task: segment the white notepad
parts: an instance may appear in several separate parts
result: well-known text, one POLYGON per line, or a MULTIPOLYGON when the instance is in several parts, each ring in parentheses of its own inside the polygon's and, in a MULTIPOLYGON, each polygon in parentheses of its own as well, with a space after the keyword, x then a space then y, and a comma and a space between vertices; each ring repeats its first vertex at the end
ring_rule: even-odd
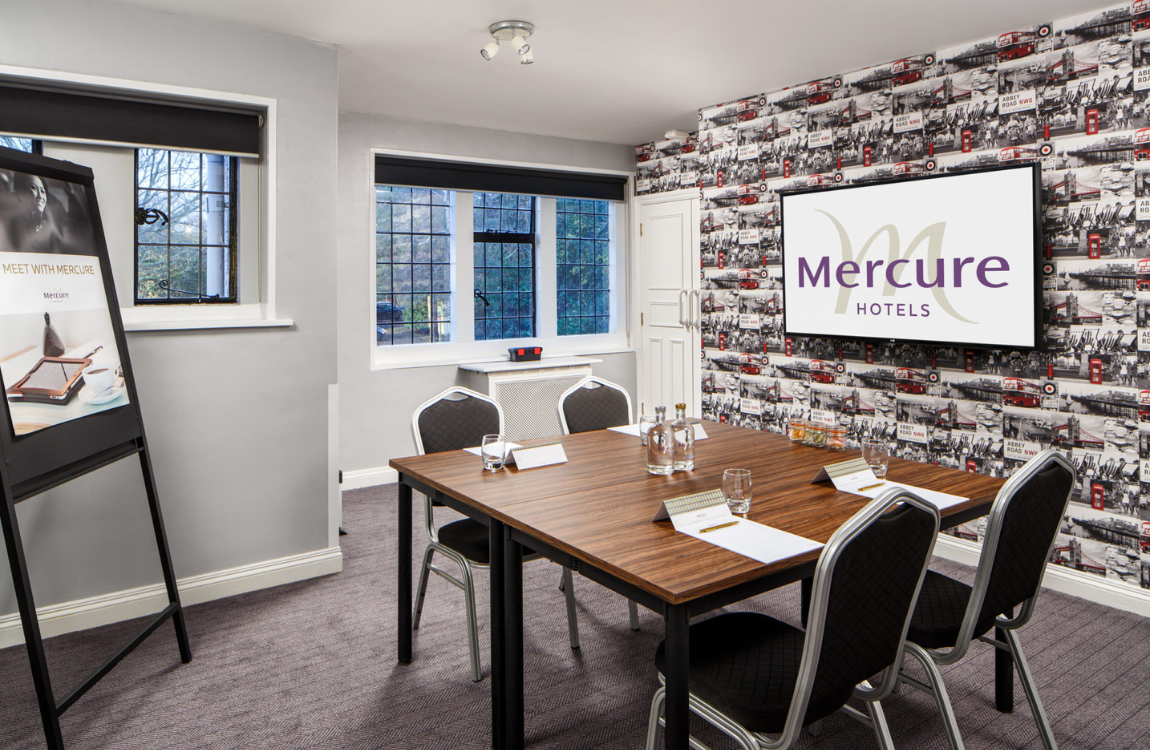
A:
POLYGON ((766 564, 770 564, 822 548, 822 544, 778 529, 734 516, 730 511, 719 489, 675 498, 663 502, 653 521, 670 519, 676 531, 766 564))

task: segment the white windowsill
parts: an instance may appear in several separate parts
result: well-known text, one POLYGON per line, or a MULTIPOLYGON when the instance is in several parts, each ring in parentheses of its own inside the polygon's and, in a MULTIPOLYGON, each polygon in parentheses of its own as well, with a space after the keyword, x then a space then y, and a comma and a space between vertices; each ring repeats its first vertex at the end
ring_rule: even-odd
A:
MULTIPOLYGON (((502 354, 490 350, 470 356, 460 356, 467 345, 453 342, 438 344, 423 344, 398 347, 376 346, 371 370, 382 370, 442 366, 455 366, 488 363, 500 361, 508 362, 507 346, 502 347, 502 354), (388 358, 389 350, 392 354, 398 348, 405 349, 409 352, 422 350, 423 358, 405 360, 388 358)), ((632 352, 636 350, 626 343, 616 344, 605 342, 601 346, 562 350, 551 353, 546 342, 542 341, 527 342, 519 339, 514 345, 521 346, 544 346, 543 363, 550 359, 603 355, 632 352)), ((510 346, 512 342, 508 340, 506 345, 510 346)))
POLYGON ((202 305, 146 306, 122 308, 121 314, 126 332, 240 328, 283 328, 295 325, 291 319, 266 318, 262 306, 258 304, 242 305, 202 305))

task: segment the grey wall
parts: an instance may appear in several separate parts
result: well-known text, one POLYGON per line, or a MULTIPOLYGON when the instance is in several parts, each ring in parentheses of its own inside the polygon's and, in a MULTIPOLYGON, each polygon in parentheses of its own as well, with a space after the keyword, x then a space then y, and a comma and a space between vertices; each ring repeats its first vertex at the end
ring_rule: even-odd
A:
MULTIPOLYGON (((414 407, 441 390, 464 381, 455 365, 371 371, 374 302, 371 272, 374 249, 369 241, 374 219, 370 149, 391 149, 468 158, 629 171, 634 169, 634 153, 630 147, 347 113, 339 117, 339 242, 338 257, 341 468, 345 471, 385 467, 389 459, 415 453, 409 421, 414 407)), ((605 361, 592 367, 595 374, 618 383, 636 395, 636 353, 598 355, 605 361)))
MULTIPOLYGON (((22 4, 4 0, 0 14, 0 64, 272 97, 278 100, 277 314, 295 321, 294 328, 128 334, 128 341, 177 575, 186 577, 325 548, 328 543, 328 384, 336 382, 335 235, 337 164, 337 51, 333 46, 110 4, 48 0, 22 4)), ((38 606, 157 583, 160 579, 137 462, 130 460, 19 505, 18 511, 38 606)), ((0 615, 16 611, 7 572, 0 574, 0 615)))

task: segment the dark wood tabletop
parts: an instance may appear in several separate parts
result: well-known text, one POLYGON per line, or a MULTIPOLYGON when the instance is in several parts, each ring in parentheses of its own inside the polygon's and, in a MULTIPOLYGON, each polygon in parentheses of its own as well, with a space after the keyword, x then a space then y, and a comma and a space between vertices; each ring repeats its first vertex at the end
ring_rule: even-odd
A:
MULTIPOLYGON (((747 468, 753 472, 754 496, 749 519, 824 543, 843 522, 869 502, 867 498, 836 491, 831 483, 810 484, 822 465, 859 457, 859 451, 833 451, 793 444, 783 435, 705 422, 708 438, 696 444, 696 470, 661 477, 646 473, 645 450, 637 438, 608 430, 561 437, 568 463, 521 471, 513 467, 495 473, 483 471, 480 458, 463 450, 391 460, 390 465, 400 472, 666 601, 678 604, 813 560, 818 552, 767 565, 676 532, 669 521, 651 522, 662 501, 673 497, 720 488, 724 468, 747 468)), ((1005 480, 892 458, 887 479, 971 498, 967 502, 944 511, 944 525, 986 509, 1005 480)))

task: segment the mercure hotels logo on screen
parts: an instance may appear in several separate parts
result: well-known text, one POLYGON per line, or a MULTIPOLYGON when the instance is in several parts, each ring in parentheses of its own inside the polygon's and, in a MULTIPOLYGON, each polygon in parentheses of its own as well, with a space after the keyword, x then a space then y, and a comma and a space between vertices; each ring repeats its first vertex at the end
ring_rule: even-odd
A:
POLYGON ((974 323, 978 308, 984 306, 987 294, 995 291, 1009 295, 1009 260, 999 255, 943 257, 947 221, 936 222, 920 230, 902 250, 899 228, 890 222, 876 229, 855 254, 850 236, 841 222, 826 210, 814 209, 832 223, 841 244, 841 253, 836 260, 829 255, 797 258, 798 288, 838 288, 833 314, 857 316, 861 318, 927 318, 941 313, 963 323, 974 323), (898 289, 929 290, 932 301, 900 301, 898 289), (886 238, 886 257, 876 257, 880 252, 869 253, 876 241, 886 238))

